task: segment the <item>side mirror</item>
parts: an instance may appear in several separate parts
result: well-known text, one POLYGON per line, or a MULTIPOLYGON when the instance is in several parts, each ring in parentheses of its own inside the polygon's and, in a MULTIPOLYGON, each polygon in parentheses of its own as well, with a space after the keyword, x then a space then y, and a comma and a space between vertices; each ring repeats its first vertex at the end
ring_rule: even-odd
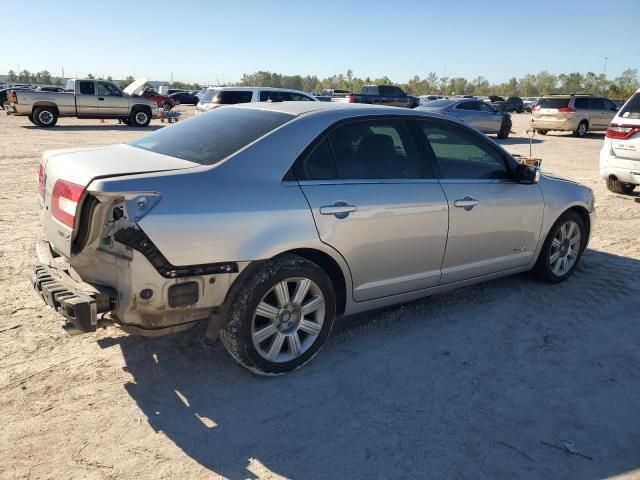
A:
POLYGON ((517 177, 518 183, 523 184, 536 184, 539 182, 541 173, 540 167, 536 166, 532 166, 523 164, 519 164, 517 170, 517 177))

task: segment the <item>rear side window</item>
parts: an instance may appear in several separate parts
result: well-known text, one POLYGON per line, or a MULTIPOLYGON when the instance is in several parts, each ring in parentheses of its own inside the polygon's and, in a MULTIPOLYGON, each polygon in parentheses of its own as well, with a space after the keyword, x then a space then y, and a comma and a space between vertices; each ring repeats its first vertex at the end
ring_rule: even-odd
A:
POLYGON ((260 92, 260 101, 263 102, 271 101, 272 102, 281 102, 286 100, 284 92, 278 91, 272 91, 266 90, 260 92))
POLYGON ((87 82, 81 81, 80 83, 79 81, 80 87, 80 94, 87 95, 95 95, 95 83, 93 82, 87 82))
POLYGON ((339 178, 327 139, 323 139, 302 161, 295 164, 294 171, 296 178, 302 180, 329 180, 339 178))
POLYGON ((217 98, 218 99, 217 103, 227 105, 243 103, 248 103, 252 101, 253 91, 220 91, 220 92, 217 98))
POLYGON ((130 143, 129 145, 146 150, 161 154, 179 158, 204 165, 212 165, 217 163, 259 138, 295 117, 286 113, 239 108, 221 108, 174 125, 169 128, 164 128, 130 143))
POLYGON ((337 172, 340 179, 394 179, 421 178, 418 156, 413 147, 409 133, 403 122, 392 120, 367 120, 369 121, 353 122, 342 125, 337 128, 329 135, 328 139, 334 153, 337 172))
POLYGON ((568 107, 569 103, 569 98, 543 98, 538 101, 537 107, 538 106, 542 108, 556 109, 568 107))
POLYGON ((430 122, 420 122, 421 128, 435 155, 442 179, 509 179, 511 176, 504 159, 498 152, 489 146, 483 138, 451 125, 437 124, 430 122))
POLYGON ((620 111, 621 112, 617 115, 622 118, 635 119, 640 119, 640 93, 635 93, 625 104, 620 111))

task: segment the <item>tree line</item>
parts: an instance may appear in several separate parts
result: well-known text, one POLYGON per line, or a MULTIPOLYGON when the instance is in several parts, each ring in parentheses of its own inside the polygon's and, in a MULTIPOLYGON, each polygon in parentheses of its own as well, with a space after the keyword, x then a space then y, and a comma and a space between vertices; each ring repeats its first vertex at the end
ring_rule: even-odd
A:
MULTIPOLYGON (((434 71, 423 77, 416 75, 405 83, 396 83, 386 76, 379 78, 358 78, 350 69, 345 72, 321 79, 315 75, 287 75, 266 71, 260 71, 242 75, 240 81, 231 84, 239 86, 274 87, 287 88, 317 93, 325 89, 337 88, 358 92, 363 85, 397 85, 409 94, 416 95, 438 94, 443 95, 473 95, 484 96, 493 94, 507 96, 533 97, 558 93, 588 93, 607 96, 614 99, 625 99, 632 95, 640 86, 637 69, 627 69, 620 76, 610 79, 604 74, 572 72, 567 74, 554 75, 545 70, 535 74, 527 74, 520 78, 513 77, 506 82, 500 83, 491 83, 482 75, 471 80, 461 77, 438 76, 434 71)), ((45 70, 35 73, 24 70, 18 73, 12 70, 8 71, 8 82, 62 85, 61 77, 55 77, 45 70)), ((190 90, 197 90, 201 87, 196 83, 188 83, 175 81, 169 87, 190 90)), ((134 81, 134 77, 130 75, 117 82, 122 89, 134 81)), ((90 72, 86 78, 96 78, 90 72)), ((105 79, 112 81, 112 76, 105 79)))

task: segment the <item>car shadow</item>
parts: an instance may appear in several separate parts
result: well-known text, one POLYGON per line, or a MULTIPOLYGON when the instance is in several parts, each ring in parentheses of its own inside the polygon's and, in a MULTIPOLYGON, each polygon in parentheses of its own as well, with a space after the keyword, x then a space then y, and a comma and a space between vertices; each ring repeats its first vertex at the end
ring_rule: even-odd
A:
POLYGON ((126 130, 142 132, 155 131, 165 127, 167 125, 150 125, 146 127, 140 127, 142 128, 128 126, 123 124, 100 124, 96 125, 56 125, 55 127, 46 129, 32 125, 26 125, 21 127, 30 130, 44 130, 52 132, 59 131, 126 131, 126 130))
POLYGON ((133 381, 124 386, 156 432, 162 432, 187 455, 213 473, 235 480, 272 474, 290 478, 600 478, 640 468, 637 446, 640 441, 640 358, 637 353, 640 335, 637 324, 640 301, 633 307, 628 299, 639 298, 640 260, 589 250, 574 277, 556 286, 534 281, 527 275, 519 275, 431 297, 397 307, 341 319, 321 354, 303 369, 283 377, 264 378, 255 376, 236 365, 220 344, 208 347, 201 339, 202 329, 160 338, 106 337, 99 342, 103 348, 120 348, 133 381), (572 455, 562 442, 567 440, 582 456, 572 455))
POLYGON ((563 137, 580 138, 586 140, 599 140, 599 141, 603 140, 606 136, 604 132, 589 132, 583 137, 577 137, 571 132, 554 131, 550 131, 543 136, 550 137, 548 136, 555 137, 563 137))

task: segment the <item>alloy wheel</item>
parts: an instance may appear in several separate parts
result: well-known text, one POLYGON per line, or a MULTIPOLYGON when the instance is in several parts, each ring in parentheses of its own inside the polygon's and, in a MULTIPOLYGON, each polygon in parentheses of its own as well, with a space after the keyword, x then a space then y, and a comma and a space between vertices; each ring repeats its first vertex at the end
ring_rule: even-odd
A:
POLYGON ((48 110, 44 110, 39 113, 38 118, 41 124, 46 125, 48 125, 52 123, 54 118, 50 111, 46 111, 48 110))
POLYGON ((555 235, 551 244, 551 251, 549 257, 549 265, 554 275, 561 277, 571 270, 576 263, 581 245, 581 235, 579 225, 574 221, 570 220, 560 226, 555 235))
POLYGON ((322 329, 325 317, 325 298, 319 286, 308 278, 297 277, 285 279, 274 285, 264 296, 259 303, 254 313, 251 326, 251 336, 253 345, 260 356, 270 362, 281 363, 290 361, 305 353, 315 342, 322 329))

